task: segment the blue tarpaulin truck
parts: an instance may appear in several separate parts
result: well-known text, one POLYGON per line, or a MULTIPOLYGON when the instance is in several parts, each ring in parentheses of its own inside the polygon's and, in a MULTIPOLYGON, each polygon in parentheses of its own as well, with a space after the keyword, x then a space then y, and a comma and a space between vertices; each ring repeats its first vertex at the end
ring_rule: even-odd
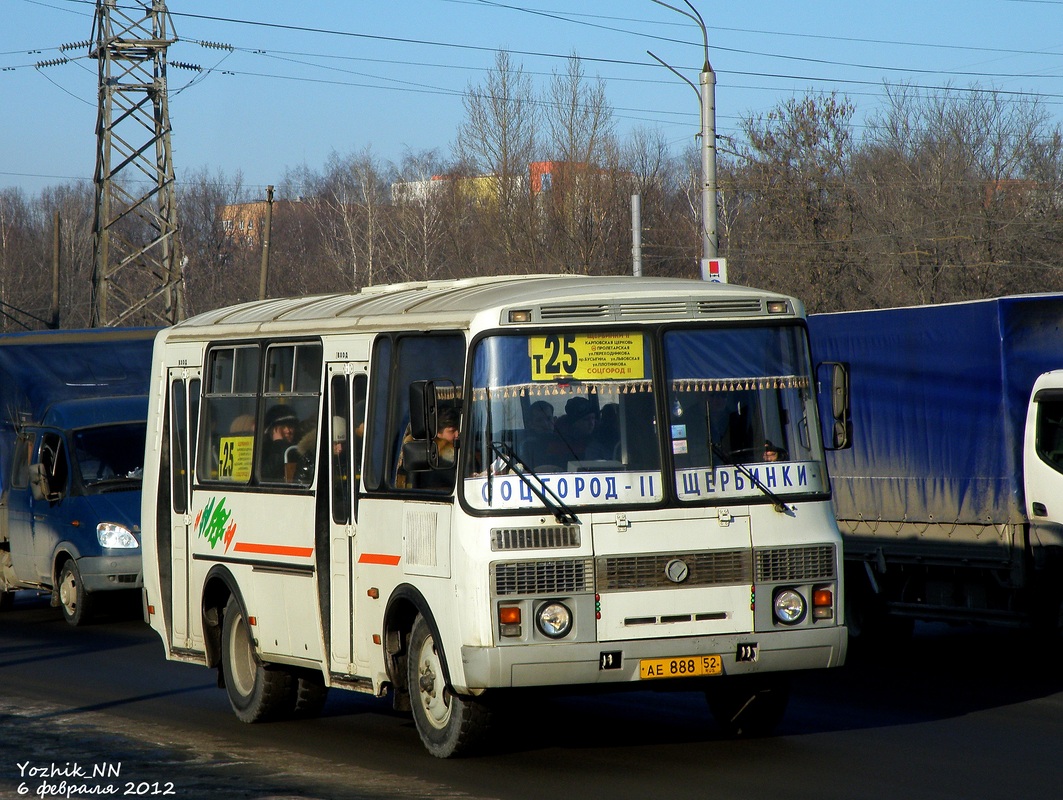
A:
POLYGON ((914 619, 1023 625, 1039 623, 1058 630, 1063 608, 1063 294, 1043 294, 943 305, 813 315, 808 319, 814 358, 821 362, 842 362, 848 366, 852 400, 851 448, 829 453, 828 462, 836 512, 844 542, 847 574, 847 620, 852 634, 878 626, 907 628, 914 619))
POLYGON ((49 591, 68 622, 76 626, 90 619, 95 592, 141 588, 140 501, 150 363, 155 330, 106 328, 81 331, 53 331, 0 335, 0 610, 11 606, 16 589, 49 591))

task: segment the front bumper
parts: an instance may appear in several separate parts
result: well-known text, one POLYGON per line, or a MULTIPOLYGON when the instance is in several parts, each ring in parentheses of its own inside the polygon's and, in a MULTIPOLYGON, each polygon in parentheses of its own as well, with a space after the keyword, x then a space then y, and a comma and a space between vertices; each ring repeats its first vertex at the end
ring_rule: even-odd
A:
POLYGON ((139 552, 134 555, 81 557, 76 561, 85 589, 90 592, 130 589, 138 589, 143 588, 142 558, 139 552))
MULTIPOLYGON (((722 658, 724 675, 826 668, 844 664, 847 644, 847 630, 843 625, 820 628, 676 639, 661 639, 599 643, 539 644, 499 647, 463 647, 461 651, 465 686, 454 686, 458 692, 507 687, 606 685, 640 681, 639 659, 719 654, 722 658)), ((654 688, 655 680, 645 681, 647 689, 654 688)), ((452 680, 458 680, 452 669, 452 680)))

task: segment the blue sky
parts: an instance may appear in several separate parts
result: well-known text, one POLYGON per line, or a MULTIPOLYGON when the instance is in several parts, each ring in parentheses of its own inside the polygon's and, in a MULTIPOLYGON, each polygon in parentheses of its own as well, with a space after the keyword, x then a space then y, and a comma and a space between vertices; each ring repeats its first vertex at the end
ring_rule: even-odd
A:
MULTIPOLYGON (((253 194, 281 181, 287 169, 305 166, 320 172, 331 153, 360 153, 368 146, 379 159, 398 162, 404 152, 436 149, 448 155, 464 116, 462 92, 483 82, 501 47, 543 88, 573 52, 583 58, 586 74, 604 79, 621 136, 638 126, 661 131, 676 151, 691 142, 700 125, 695 91, 646 55, 648 49, 696 83, 703 58, 701 31, 690 19, 648 0, 316 0, 310 2, 171 0, 167 3, 179 41, 168 49, 168 60, 201 65, 203 74, 170 67, 170 110, 176 173, 205 169, 232 177, 238 170, 253 194), (232 52, 204 46, 204 41, 232 45, 232 52)), ((857 104, 857 121, 882 107, 885 81, 931 87, 978 85, 1006 92, 1040 94, 1053 119, 1063 119, 1063 0, 895 0, 889 3, 751 0, 727 3, 692 0, 708 26, 710 60, 717 74, 717 124, 720 135, 737 133, 739 119, 808 93, 837 90, 857 104)), ((65 52, 71 63, 40 68, 36 63, 61 58, 60 45, 90 39, 96 0, 0 0, 0 188, 19 187, 32 194, 59 183, 91 179, 94 170, 97 67, 83 48, 65 52)))

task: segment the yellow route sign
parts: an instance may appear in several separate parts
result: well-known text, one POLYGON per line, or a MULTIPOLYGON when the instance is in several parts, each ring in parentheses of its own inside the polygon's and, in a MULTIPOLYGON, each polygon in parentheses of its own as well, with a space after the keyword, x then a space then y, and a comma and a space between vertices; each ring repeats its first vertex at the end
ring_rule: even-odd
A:
POLYGON ((566 377, 578 380, 621 380, 644 379, 646 371, 642 333, 600 333, 596 334, 560 334, 529 338, 529 345, 532 379, 536 381, 553 381, 566 377))
POLYGON ((218 457, 219 469, 219 479, 228 480, 247 483, 251 476, 254 436, 234 436, 221 438, 218 457))

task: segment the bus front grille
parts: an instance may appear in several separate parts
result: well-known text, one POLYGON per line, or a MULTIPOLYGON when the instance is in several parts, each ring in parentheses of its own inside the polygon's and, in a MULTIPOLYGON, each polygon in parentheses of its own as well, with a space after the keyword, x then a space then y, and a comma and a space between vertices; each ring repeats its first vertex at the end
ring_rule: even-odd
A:
POLYGON ((496 596, 543 595, 586 593, 593 591, 593 563, 591 558, 543 560, 512 562, 497 562, 491 565, 493 587, 496 596))
POLYGON ((811 545, 805 546, 758 549, 755 554, 757 582, 775 583, 785 582, 827 581, 836 579, 835 550, 832 545, 811 545))
POLYGON ((598 591, 614 591, 750 584, 752 573, 751 555, 747 549, 681 554, 662 554, 602 557, 596 560, 596 583, 598 591))

